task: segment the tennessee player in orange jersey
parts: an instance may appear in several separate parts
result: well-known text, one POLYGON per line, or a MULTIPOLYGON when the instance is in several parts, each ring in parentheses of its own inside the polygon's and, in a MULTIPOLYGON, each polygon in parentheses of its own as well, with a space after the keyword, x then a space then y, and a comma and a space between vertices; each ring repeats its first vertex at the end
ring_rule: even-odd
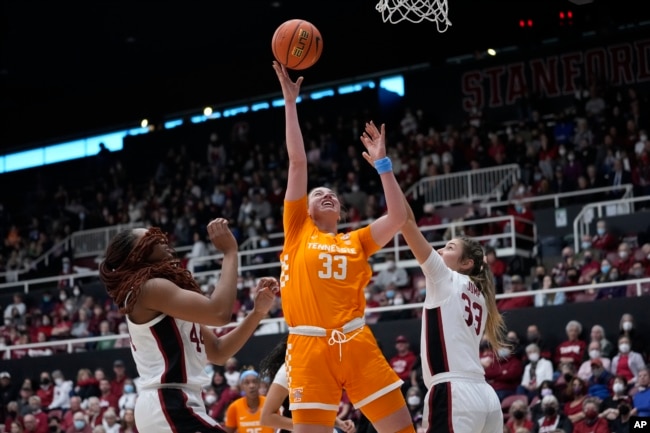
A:
POLYGON ((379 174, 387 205, 387 213, 367 226, 344 234, 336 234, 340 215, 340 204, 335 192, 328 188, 319 187, 307 194, 308 162, 298 119, 296 102, 303 78, 292 81, 284 67, 274 61, 273 65, 281 85, 285 104, 286 144, 289 158, 288 181, 285 196, 283 217, 285 242, 281 257, 282 264, 281 287, 283 312, 290 329, 286 357, 287 383, 295 433, 331 433, 343 388, 355 407, 360 409, 379 433, 398 433, 415 432, 405 401, 400 389, 402 382, 390 366, 379 348, 371 331, 364 321, 365 299, 364 290, 373 274, 367 259, 391 240, 407 219, 406 207, 390 161, 386 156, 384 125, 378 128, 372 122, 367 124, 361 140, 366 149, 365 157, 372 161, 379 174))
POLYGON ((245 370, 240 377, 240 388, 244 392, 244 396, 232 402, 227 409, 224 428, 227 433, 275 433, 275 428, 268 426, 261 425, 261 419, 262 409, 265 403, 265 397, 259 394, 259 390, 260 378, 257 372, 250 370, 245 370))

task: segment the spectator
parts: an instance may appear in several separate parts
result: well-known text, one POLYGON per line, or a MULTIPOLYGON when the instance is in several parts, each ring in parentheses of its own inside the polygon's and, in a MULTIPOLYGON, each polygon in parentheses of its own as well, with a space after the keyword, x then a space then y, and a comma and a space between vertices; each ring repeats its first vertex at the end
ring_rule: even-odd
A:
MULTIPOLYGON (((595 324, 597 325, 593 325, 590 333, 590 337, 592 342, 598 342, 601 356, 600 357, 610 359, 614 352, 614 347, 612 343, 606 338, 604 329, 601 325, 595 324)), ((605 368, 608 368, 607 364, 605 368)))
POLYGON ((65 411, 65 412, 61 421, 61 425, 63 429, 67 431, 70 428, 74 426, 74 422, 73 417, 75 413, 82 411, 82 399, 76 395, 72 395, 70 398, 70 406, 69 410, 65 411))
POLYGON ((634 318, 631 314, 626 313, 621 316, 619 327, 619 337, 623 336, 628 337, 629 341, 631 345, 631 349, 644 355, 645 356, 647 352, 646 343, 644 337, 636 328, 634 318))
POLYGON ((14 401, 18 398, 19 392, 19 388, 12 380, 11 374, 7 371, 2 371, 0 374, 0 421, 3 420, 6 413, 6 409, 9 402, 14 401))
POLYGON ((546 395, 541 401, 541 407, 543 415, 539 418, 533 421, 533 428, 532 433, 554 432, 557 428, 565 433, 573 433, 573 425, 570 419, 559 410, 559 403, 557 399, 554 395, 546 395))
POLYGON ((584 419, 574 423, 574 428, 573 433, 610 433, 609 425, 606 419, 599 416, 599 398, 589 397, 584 400, 582 410, 584 414, 584 419))
POLYGON ((118 422, 117 416, 115 410, 110 407, 105 410, 102 418, 102 422, 101 426, 105 429, 105 433, 120 433, 121 426, 118 422))
POLYGON ((54 394, 54 387, 49 372, 43 371, 40 375, 40 384, 39 388, 36 392, 36 395, 41 399, 42 408, 47 408, 52 402, 54 394))
MULTIPOLYGON (((534 300, 533 296, 518 296, 516 297, 512 297, 500 299, 497 303, 498 310, 501 312, 514 309, 529 307, 534 306, 534 300)), ((513 293, 520 293, 528 291, 521 276, 517 275, 513 275, 511 278, 509 287, 504 282, 504 293, 508 294, 513 293)))
POLYGON ((609 229, 605 220, 602 219, 597 221, 596 228, 596 235, 592 238, 591 245, 592 248, 598 250, 603 257, 608 253, 614 251, 618 248, 619 243, 617 238, 609 229))
POLYGON ((577 373, 577 376, 586 381, 592 376, 592 365, 595 360, 599 360, 605 370, 610 371, 611 365, 611 360, 608 358, 602 357, 600 349, 600 344, 596 341, 592 340, 588 346, 588 353, 589 359, 585 360, 580 366, 577 373))
MULTIPOLYGON (((566 297, 564 292, 551 291, 550 293, 539 293, 535 294, 534 305, 537 307, 560 305, 565 303, 566 297)), ((543 278, 541 289, 545 290, 549 290, 556 289, 557 287, 553 279, 550 275, 545 275, 543 278)))
MULTIPOLYGON (((110 324, 108 320, 102 320, 99 325, 99 336, 111 336, 115 335, 110 328, 110 324)), ((105 350, 112 349, 114 346, 116 341, 117 340, 113 339, 98 341, 95 350, 105 350)))
POLYGON ((628 405, 628 408, 631 408, 633 404, 632 398, 628 393, 628 389, 627 382, 623 376, 615 376, 612 385, 612 394, 603 400, 600 406, 600 410, 603 416, 610 420, 615 418, 617 416, 620 405, 624 403, 628 405))
POLYGON ((69 427, 66 431, 66 433, 92 433, 92 427, 90 426, 87 418, 83 411, 79 411, 73 414, 73 425, 69 427))
POLYGON ((631 350, 630 339, 627 337, 623 336, 618 339, 618 354, 612 359, 611 372, 615 375, 619 375, 625 377, 629 384, 636 384, 638 373, 644 368, 645 364, 643 357, 637 352, 631 350))
POLYGON ((509 396, 515 394, 517 387, 520 383, 523 371, 523 365, 521 359, 514 355, 509 349, 500 349, 496 355, 493 351, 487 352, 491 355, 491 360, 485 368, 485 379, 495 390, 500 401, 509 396))
POLYGON ((47 421, 47 417, 44 413, 40 413, 45 416, 44 420, 32 414, 26 414, 23 418, 23 431, 26 433, 48 433, 47 421), (45 423, 39 426, 40 425, 43 421, 45 423))
POLYGON ((102 415, 108 408, 112 408, 116 413, 118 410, 118 402, 121 392, 117 395, 112 393, 112 389, 110 381, 105 378, 99 381, 100 397, 99 395, 100 402, 100 406, 102 410, 102 415))
POLYGON ((234 387, 239 386, 239 379, 241 372, 238 365, 238 360, 234 357, 230 357, 226 362, 224 366, 225 369, 224 374, 225 379, 229 386, 234 387))
POLYGON ((388 257, 385 262, 385 268, 380 271, 374 278, 373 282, 381 287, 388 292, 388 291, 392 290, 393 292, 398 289, 406 287, 409 282, 409 278, 408 274, 404 268, 398 267, 392 257, 388 257))
POLYGON ((504 427, 505 427, 504 432, 509 433, 518 433, 522 428, 530 432, 534 427, 531 419, 529 419, 529 407, 523 400, 517 400, 513 402, 508 410, 509 415, 504 427))
POLYGON ((571 421, 574 425, 579 421, 585 418, 583 407, 584 400, 587 398, 587 386, 585 381, 575 376, 568 384, 565 393, 568 401, 564 404, 564 408, 563 412, 571 421))
POLYGON ((50 414, 48 416, 48 432, 51 433, 64 433, 64 429, 61 426, 61 420, 59 416, 50 414))
POLYGON ((526 338, 526 342, 529 344, 535 343, 538 347, 540 352, 540 358, 551 359, 552 357, 552 352, 549 347, 544 340, 538 326, 536 324, 532 324, 527 327, 526 338))
POLYGON ((507 268, 506 263, 501 259, 497 257, 496 250, 492 247, 489 246, 485 248, 485 256, 486 260, 495 279, 496 289, 497 293, 503 293, 503 281, 507 268))
POLYGON ((395 341, 396 354, 389 360, 390 365, 404 383, 402 387, 405 393, 411 385, 411 377, 414 368, 418 361, 417 357, 410 348, 409 340, 403 335, 399 335, 395 341))
POLYGON ((592 374, 587 381, 588 390, 587 392, 589 396, 597 397, 598 399, 603 400, 610 396, 610 391, 611 382, 613 379, 613 375, 604 368, 602 360, 598 358, 591 361, 591 366, 592 374))
POLYGON ((98 425, 101 425, 103 412, 102 403, 99 398, 95 396, 92 396, 87 399, 87 407, 85 413, 88 424, 91 428, 98 425))
POLYGON ((638 383, 637 385, 638 391, 634 394, 633 399, 636 415, 643 417, 650 417, 650 373, 649 368, 645 367, 639 371, 638 378, 638 383))
POLYGON ((52 372, 52 377, 55 383, 53 393, 53 398, 48 407, 49 410, 57 409, 64 410, 64 411, 70 409, 70 402, 73 385, 72 381, 65 379, 61 370, 56 370, 52 372))
POLYGON ((552 381, 553 377, 553 366, 551 361, 540 356, 540 349, 535 343, 531 343, 526 348, 526 354, 528 362, 524 368, 523 374, 520 385, 517 392, 519 394, 526 394, 530 402, 539 392, 539 388, 541 384, 548 381, 552 381))
MULTIPOLYGON (((126 378, 123 383, 123 389, 119 393, 120 396, 118 401, 119 415, 119 419, 123 418, 125 412, 129 409, 135 409, 135 405, 137 398, 137 392, 133 380, 129 378, 126 378)), ((112 392, 114 392, 113 389, 112 387, 112 392)))
POLYGON ((579 338, 582 331, 582 325, 577 321, 573 320, 568 322, 565 329, 566 331, 567 339, 559 344, 556 348, 554 360, 557 365, 571 363, 576 369, 581 363, 585 356, 586 344, 584 341, 579 338))
POLYGON ((124 362, 120 359, 118 359, 113 362, 113 370, 114 376, 110 383, 111 383, 111 390, 112 394, 118 397, 122 395, 123 389, 126 381, 131 379, 126 375, 126 368, 124 362))
MULTIPOLYGON (((422 392, 418 386, 410 386, 405 394, 407 406, 415 427, 420 423, 423 413, 423 406, 422 392)), ((339 413, 337 417, 341 418, 339 413)))
POLYGON ((81 397, 82 401, 88 400, 87 399, 92 396, 100 396, 99 381, 92 375, 90 369, 83 368, 78 371, 77 376, 76 384, 74 389, 74 393, 80 397, 81 397))
POLYGON ((121 429, 120 433, 138 433, 135 423, 134 410, 130 409, 127 409, 124 414, 121 418, 120 425, 121 425, 121 429))
POLYGON ((627 285, 621 280, 620 269, 616 266, 612 266, 609 271, 601 282, 613 283, 619 281, 622 283, 616 286, 610 286, 603 288, 599 289, 595 299, 604 299, 621 298, 626 296, 627 289, 627 285))
POLYGON ((13 302, 7 305, 4 311, 4 318, 14 319, 15 320, 17 316, 21 318, 25 316, 27 309, 23 299, 23 295, 20 293, 15 293, 13 296, 13 302))

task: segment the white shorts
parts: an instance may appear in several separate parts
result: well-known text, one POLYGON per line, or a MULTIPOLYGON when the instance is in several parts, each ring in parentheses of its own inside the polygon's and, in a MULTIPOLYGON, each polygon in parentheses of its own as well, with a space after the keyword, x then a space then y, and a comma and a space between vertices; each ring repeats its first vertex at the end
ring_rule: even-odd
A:
POLYGON ((427 433, 503 433, 503 415, 500 402, 493 388, 487 382, 465 381, 454 378, 453 382, 440 382, 434 385, 428 392, 426 396, 422 423, 427 433))
POLYGON ((214 419, 207 415, 200 391, 191 392, 186 389, 176 388, 141 389, 136 402, 134 415, 137 429, 141 432, 154 433, 221 433, 225 432, 214 419))

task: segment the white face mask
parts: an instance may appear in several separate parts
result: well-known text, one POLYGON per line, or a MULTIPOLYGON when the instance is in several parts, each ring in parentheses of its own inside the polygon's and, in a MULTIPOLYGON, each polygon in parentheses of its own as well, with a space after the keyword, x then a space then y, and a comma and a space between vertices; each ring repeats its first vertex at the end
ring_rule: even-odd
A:
POLYGON ((211 405, 216 402, 216 396, 212 394, 207 394, 205 398, 205 402, 207 405, 211 405))
POLYGON ((601 354, 600 350, 591 350, 590 349, 589 354, 590 359, 596 359, 600 358, 601 354))
POLYGON ((400 297, 395 297, 393 301, 393 304, 396 305, 403 305, 404 303, 404 299, 400 297))
POLYGON ((622 323, 622 329, 625 331, 630 331, 633 327, 632 322, 626 321, 622 323))
POLYGON ((622 383, 618 382, 616 384, 615 382, 612 388, 615 393, 621 393, 625 390, 625 386, 622 383))
POLYGON ((630 345, 625 343, 618 345, 618 347, 620 352, 623 353, 628 353, 630 350, 630 345))
POLYGON ((56 378, 54 381, 57 386, 61 386, 63 383, 64 382, 62 378, 56 378))
POLYGON ((407 403, 412 406, 417 406, 420 404, 421 400, 419 396, 415 395, 408 396, 407 403))
POLYGON ((497 353, 500 358, 505 358, 509 356, 510 354, 510 350, 506 348, 502 348, 504 349, 499 349, 497 353))
POLYGON ((537 362, 539 359, 539 353, 535 353, 537 352, 528 354, 528 359, 532 362, 537 362))

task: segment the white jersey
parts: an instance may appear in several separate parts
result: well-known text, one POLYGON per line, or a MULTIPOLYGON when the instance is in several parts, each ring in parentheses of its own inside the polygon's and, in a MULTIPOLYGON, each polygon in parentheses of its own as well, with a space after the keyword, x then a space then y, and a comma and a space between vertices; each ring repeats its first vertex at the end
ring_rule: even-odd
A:
POLYGON ((272 383, 276 384, 286 389, 288 389, 288 381, 286 369, 286 365, 284 362, 279 368, 275 375, 274 379, 273 379, 272 383))
POLYGON ((138 389, 188 385, 193 388, 202 387, 209 383, 210 379, 204 368, 207 363, 207 357, 200 326, 194 323, 174 318, 165 314, 161 314, 147 323, 141 324, 135 324, 126 317, 131 341, 131 351, 136 364, 139 377, 137 385, 138 389))
POLYGON ((484 380, 484 369, 480 362, 479 347, 485 328, 488 313, 484 297, 468 276, 460 274, 448 268, 437 251, 433 250, 421 267, 426 279, 426 294, 423 310, 421 340, 421 358, 423 379, 428 389, 432 384, 446 378, 459 377, 484 380))

